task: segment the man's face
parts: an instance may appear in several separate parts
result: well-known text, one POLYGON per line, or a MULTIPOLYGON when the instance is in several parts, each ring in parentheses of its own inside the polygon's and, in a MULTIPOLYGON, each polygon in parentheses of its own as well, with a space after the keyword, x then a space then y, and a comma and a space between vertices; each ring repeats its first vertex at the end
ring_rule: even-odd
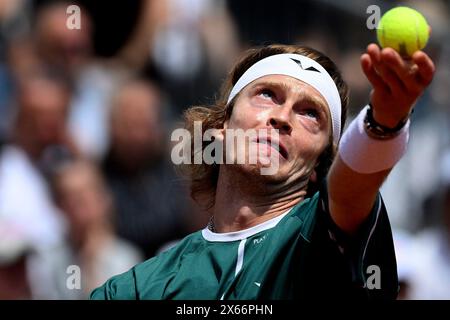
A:
MULTIPOLYGON (((237 99, 230 119, 225 124, 225 129, 264 129, 269 130, 278 129, 279 151, 274 150, 270 145, 278 141, 272 141, 271 143, 254 141, 259 153, 271 157, 277 156, 279 161, 278 168, 274 175, 267 176, 271 181, 289 183, 310 177, 316 165, 318 157, 330 142, 331 128, 330 114, 325 100, 316 89, 301 81, 285 75, 268 75, 254 81, 244 88, 237 99)), ((245 164, 240 167, 247 171, 255 173, 260 165, 245 164)), ((238 150, 246 146, 237 146, 238 150)))
POLYGON ((32 139, 34 144, 42 147, 46 147, 55 144, 61 143, 65 133, 66 119, 69 101, 69 96, 65 90, 53 83, 46 81, 38 80, 34 80, 25 88, 21 97, 19 97, 26 129, 27 138, 32 139))
POLYGON ((162 134, 163 130, 161 122, 160 107, 161 102, 157 90, 140 83, 138 84, 132 84, 125 88, 123 90, 117 98, 113 113, 112 122, 112 139, 116 155, 123 160, 130 161, 148 161, 147 156, 154 154, 158 154, 161 147, 162 134))
POLYGON ((58 177, 56 184, 58 192, 58 201, 63 212, 66 216, 73 227, 80 228, 86 228, 96 223, 103 221, 109 213, 110 207, 110 199, 101 182, 92 168, 83 164, 76 164, 68 167, 63 170, 58 177))

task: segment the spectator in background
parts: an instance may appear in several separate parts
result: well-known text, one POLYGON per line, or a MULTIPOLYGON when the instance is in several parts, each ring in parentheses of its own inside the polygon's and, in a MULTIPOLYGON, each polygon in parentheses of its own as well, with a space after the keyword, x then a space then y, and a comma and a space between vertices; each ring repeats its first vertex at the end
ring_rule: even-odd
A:
POLYGON ((32 246, 26 234, 24 234, 22 228, 16 225, 7 219, 0 219, 0 300, 5 300, 30 299, 32 296, 32 289, 28 278, 27 267, 28 257, 32 250, 32 246))
MULTIPOLYGON (((185 110, 186 106, 199 103, 199 97, 205 97, 212 99, 216 88, 220 86, 222 78, 226 76, 227 71, 239 54, 240 47, 235 27, 227 9, 226 2, 218 0, 165 0, 163 1, 146 1, 152 4, 153 15, 147 17, 147 21, 152 16, 153 26, 153 33, 148 46, 151 59, 161 74, 165 90, 170 94, 174 109, 178 115, 185 110)), ((145 40, 141 37, 141 41, 148 41, 149 37, 145 40)))
POLYGON ((2 116, 0 118, 0 140, 5 136, 9 127, 12 110, 11 105, 11 100, 13 96, 12 89, 12 80, 7 59, 7 54, 11 40, 24 32, 28 24, 27 22, 28 4, 26 1, 20 0, 2 0, 0 3, 0 112, 2 116))
POLYGON ((23 300, 31 298, 31 294, 27 278, 26 269, 26 263, 25 256, 21 256, 16 259, 18 260, 8 261, 3 261, 0 256, 0 300, 23 300))
MULTIPOLYGON (((113 100, 111 120, 111 145, 103 164, 104 173, 113 192, 116 205, 116 222, 119 235, 133 242, 142 249, 147 257, 153 256, 157 249, 166 242, 178 238, 187 232, 185 212, 189 212, 189 201, 185 191, 182 187, 169 164, 170 160, 165 157, 168 144, 166 132, 162 119, 162 100, 161 93, 155 85, 141 80, 133 80, 123 85, 113 100)), ((196 217, 191 214, 191 222, 196 217)))
POLYGON ((59 1, 57 2, 49 2, 38 9, 36 14, 35 33, 35 49, 38 55, 46 64, 50 64, 63 70, 69 74, 76 75, 92 58, 93 51, 92 46, 92 23, 84 8, 80 10, 80 29, 70 29, 66 27, 68 16, 66 9, 74 3, 67 1, 59 1))
POLYGON ((76 154, 77 150, 67 133, 66 120, 71 92, 67 83, 59 75, 44 71, 23 79, 19 85, 17 95, 17 113, 14 121, 12 139, 4 146, 0 156, 0 217, 11 219, 18 225, 26 229, 35 245, 41 247, 48 247, 58 242, 62 233, 64 226, 50 197, 47 183, 43 174, 65 155, 76 154))
POLYGON ((133 246, 116 236, 113 229, 112 219, 113 205, 111 196, 98 169, 92 163, 76 160, 61 167, 54 177, 52 183, 55 199, 68 223, 68 232, 64 243, 56 249, 41 256, 37 264, 45 267, 45 278, 50 280, 46 285, 48 292, 46 298, 69 299, 85 299, 90 291, 111 276, 125 271, 143 259, 141 253, 133 246), (81 290, 70 290, 66 285, 67 275, 67 268, 72 265, 80 266, 81 282, 81 290))
MULTIPOLYGON (((427 228, 418 234, 413 244, 412 257, 412 269, 410 294, 409 298, 414 299, 450 299, 450 150, 443 154, 439 171, 441 180, 435 191, 433 192, 434 210, 438 211, 439 221, 435 226, 427 228)), ((433 214, 433 212, 428 212, 428 214, 433 214)))
POLYGON ((104 59, 94 56, 94 46, 92 38, 93 28, 93 22, 85 8, 81 6, 81 29, 67 29, 66 24, 68 16, 66 9, 74 3, 63 1, 50 1, 37 6, 32 31, 28 34, 13 41, 9 54, 10 67, 15 78, 19 79, 30 73, 34 73, 43 65, 56 69, 67 74, 73 84, 74 90, 70 103, 70 112, 68 120, 68 127, 81 152, 87 157, 98 160, 103 156, 108 144, 108 126, 110 98, 117 83, 130 72, 115 59, 104 59))

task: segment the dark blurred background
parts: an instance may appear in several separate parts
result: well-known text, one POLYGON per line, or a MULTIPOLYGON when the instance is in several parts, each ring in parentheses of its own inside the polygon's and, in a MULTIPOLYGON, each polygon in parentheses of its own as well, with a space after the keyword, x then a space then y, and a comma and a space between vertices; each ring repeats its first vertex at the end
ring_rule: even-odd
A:
POLYGON ((425 50, 435 61, 438 69, 433 83, 418 102, 413 115, 409 152, 394 170, 381 190, 394 228, 402 299, 450 299, 450 66, 449 1, 299 0, 258 1, 254 0, 150 0, 98 1, 0 0, 0 299, 87 299, 90 291, 113 275, 120 273, 164 250, 189 233, 204 228, 209 217, 190 200, 187 183, 178 175, 170 159, 170 133, 180 125, 183 110, 193 105, 206 104, 213 101, 227 72, 242 52, 249 47, 274 43, 309 45, 327 54, 337 63, 351 89, 349 117, 353 116, 368 102, 370 87, 359 66, 359 58, 369 43, 376 41, 375 31, 367 28, 368 6, 378 5, 382 13, 397 5, 407 5, 422 12, 432 27, 432 35, 425 50), (66 24, 74 12, 66 9, 75 4, 80 10, 81 29, 69 29, 66 24), (68 284, 72 273, 67 267, 77 265, 81 273, 80 286, 68 284))

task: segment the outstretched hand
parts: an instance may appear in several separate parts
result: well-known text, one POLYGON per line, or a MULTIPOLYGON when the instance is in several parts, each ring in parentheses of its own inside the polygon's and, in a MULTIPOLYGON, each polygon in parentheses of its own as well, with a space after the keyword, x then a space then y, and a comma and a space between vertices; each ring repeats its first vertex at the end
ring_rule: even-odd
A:
POLYGON ((361 64, 363 71, 373 87, 371 95, 371 102, 373 109, 373 115, 375 120, 384 126, 393 128, 410 114, 416 101, 431 82, 435 71, 435 67, 433 62, 427 54, 422 51, 418 51, 414 53, 411 59, 405 60, 393 48, 385 48, 381 50, 377 45, 372 43, 367 48, 367 52, 361 55, 361 64))

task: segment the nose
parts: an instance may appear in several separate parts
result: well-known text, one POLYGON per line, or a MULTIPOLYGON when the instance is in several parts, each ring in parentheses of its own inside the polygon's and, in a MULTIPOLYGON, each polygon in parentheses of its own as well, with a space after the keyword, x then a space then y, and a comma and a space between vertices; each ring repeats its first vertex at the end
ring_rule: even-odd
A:
POLYGON ((278 129, 280 134, 290 134, 292 131, 292 127, 289 116, 289 108, 280 108, 276 111, 272 112, 268 120, 268 125, 269 125, 275 129, 278 129))

